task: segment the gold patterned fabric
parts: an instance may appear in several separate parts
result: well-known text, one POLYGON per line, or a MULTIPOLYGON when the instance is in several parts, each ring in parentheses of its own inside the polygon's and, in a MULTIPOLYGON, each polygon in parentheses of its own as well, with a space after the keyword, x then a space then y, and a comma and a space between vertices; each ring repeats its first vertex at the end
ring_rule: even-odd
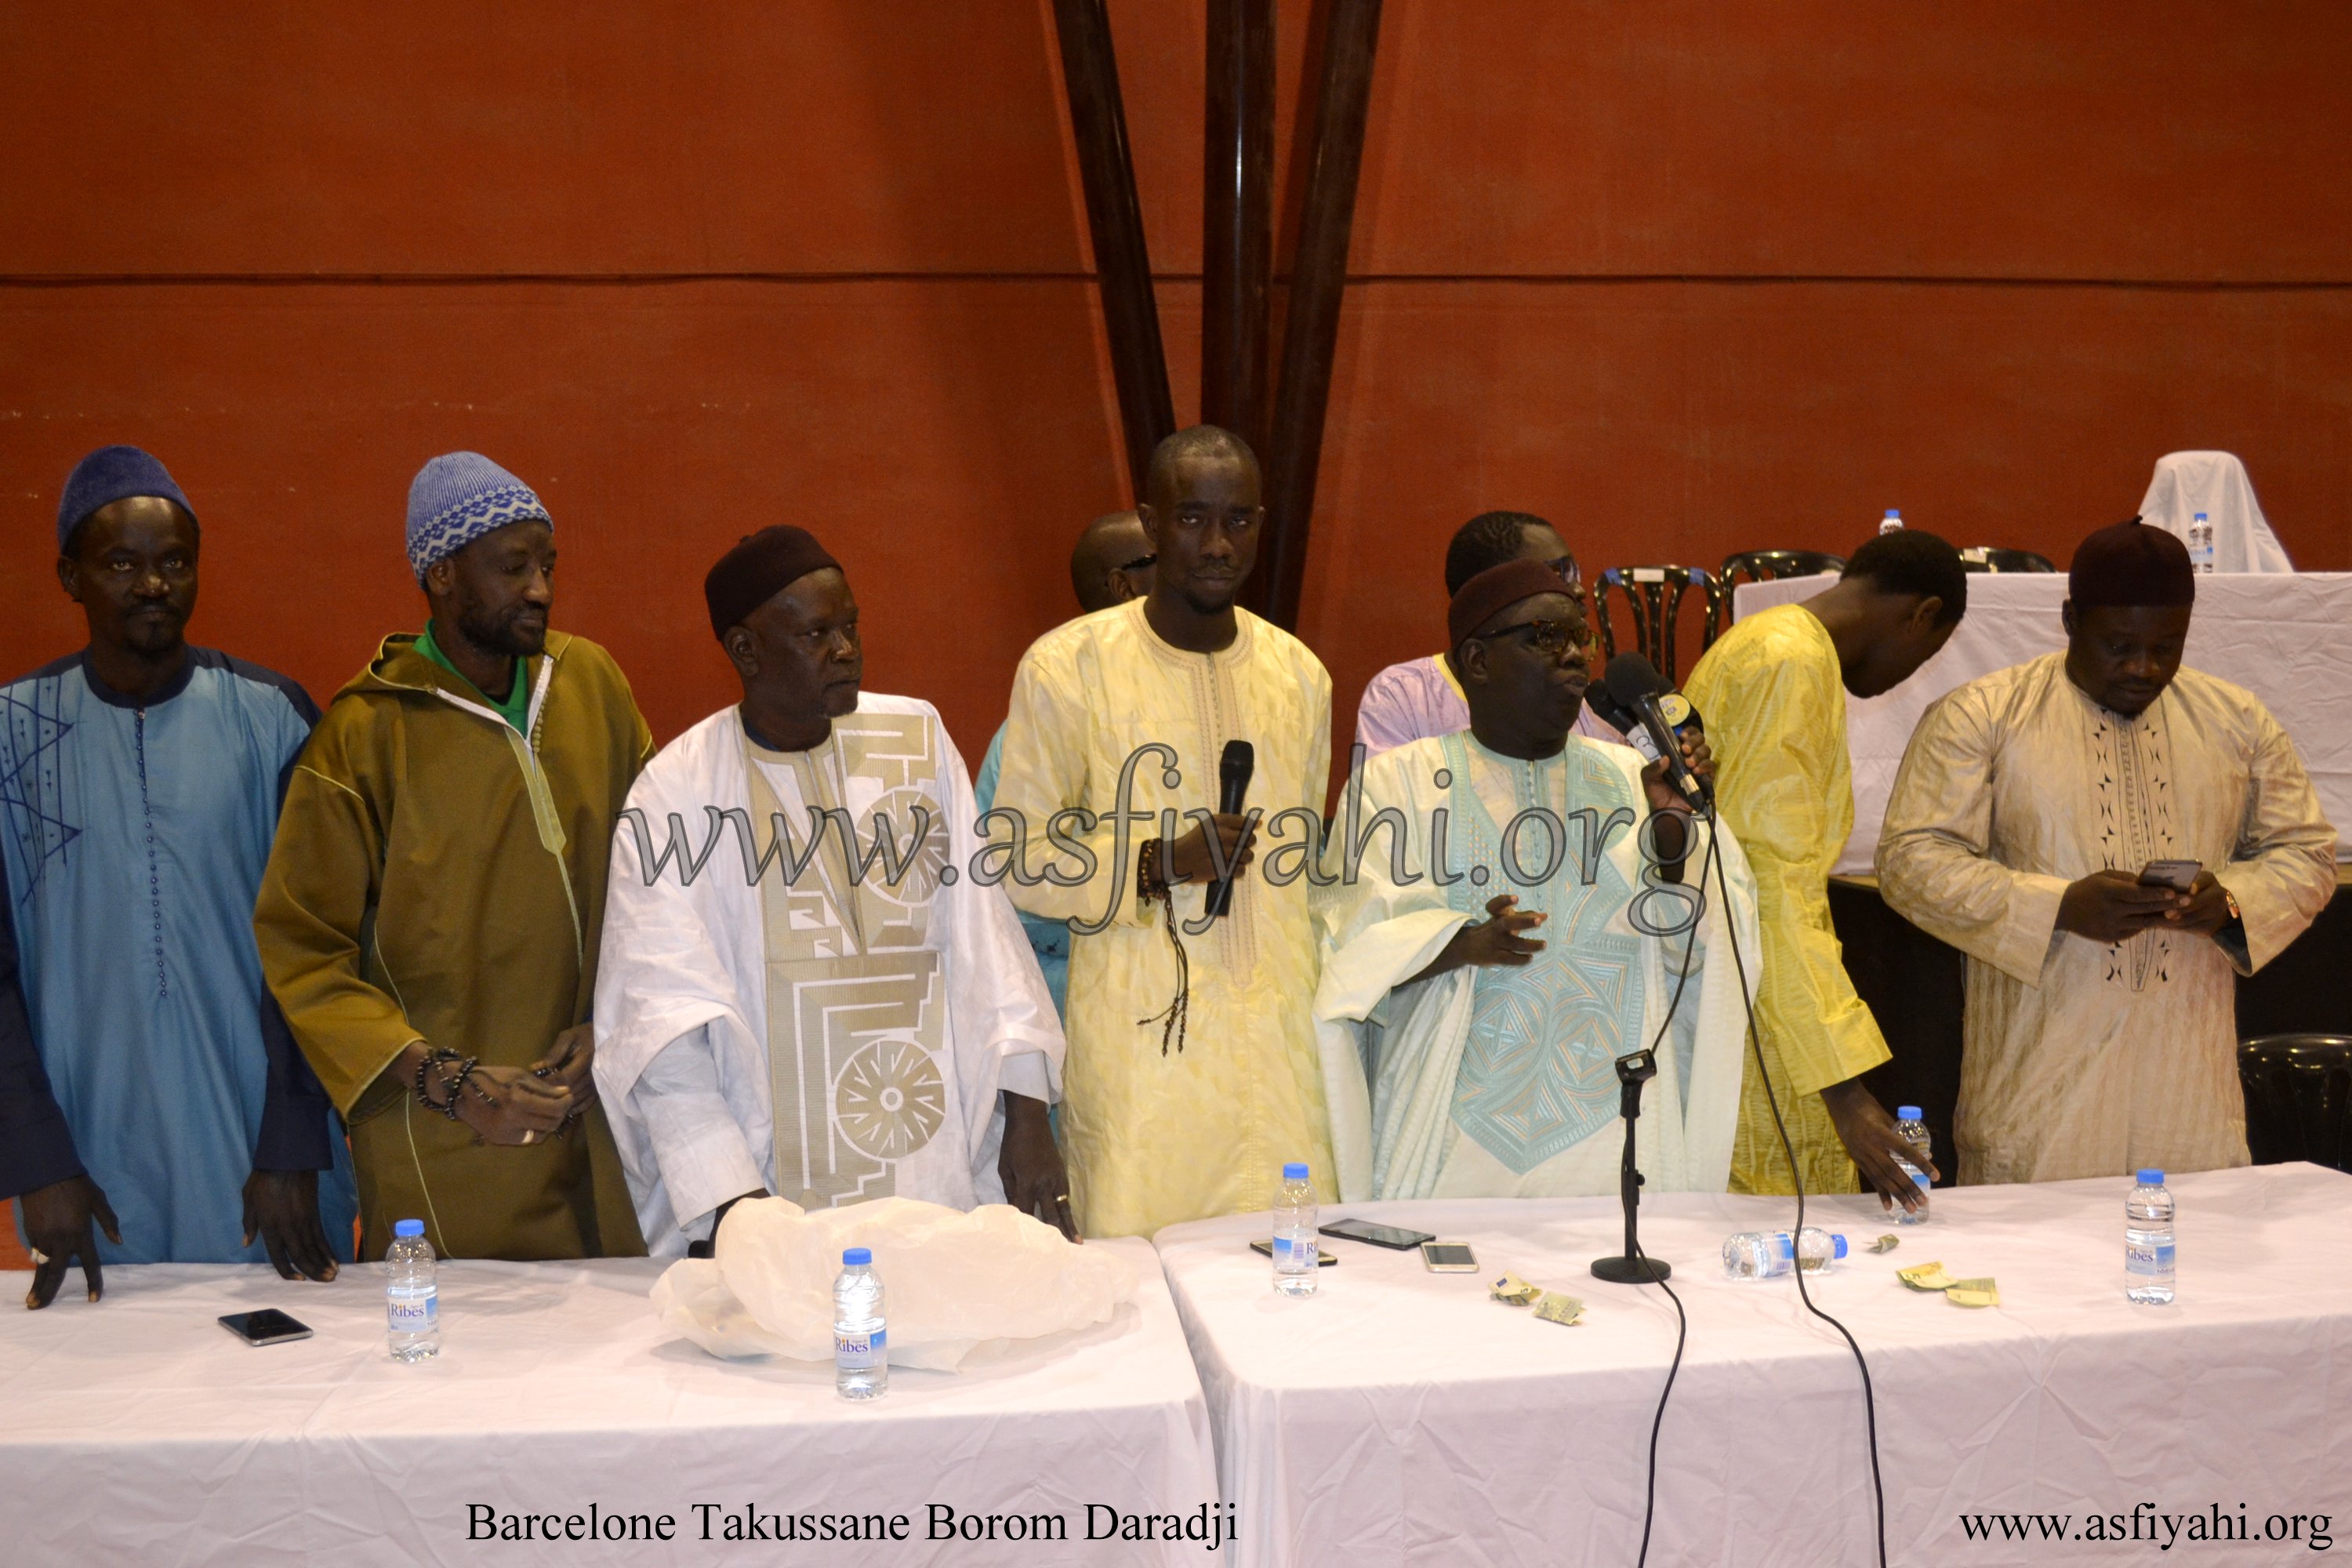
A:
MULTIPOLYGON (((1827 877, 1853 828, 1853 803, 1846 731, 1846 701, 1835 647, 1820 619, 1799 605, 1775 607, 1737 624, 1706 652, 1684 689, 1701 716, 1717 761, 1717 795, 1722 818, 1741 840, 1756 879, 1763 952, 1757 1007, 1759 1046, 1809 1192, 1853 1192, 1857 1177, 1820 1096, 1821 1089, 1863 1073, 1890 1058, 1883 1036, 1843 967, 1827 902, 1827 877)), ((1746 1067, 1731 1177, 1735 1192, 1791 1192, 1791 1174, 1752 1055, 1746 1067)))
POLYGON ((1915 731, 1893 789, 1876 858, 1886 902, 1911 921, 1969 953, 1962 1080, 1954 1129, 1962 1183, 2031 1181, 2232 1166, 2248 1161, 2236 1065, 2235 974, 2258 969, 2307 927, 2335 891, 2335 837, 2292 742, 2259 700, 2240 688, 2187 668, 2146 711, 2128 718, 2099 707, 2064 675, 2064 653, 2053 653, 1966 684, 1932 705, 1915 731), (2110 945, 2055 930, 2060 902, 2069 884, 2101 868, 2131 871, 2158 858, 2194 859, 2214 872, 2242 909, 2242 931, 2215 939, 2158 929, 2110 945))
MULTIPOLYGON (((1055 868, 1072 882, 1006 883, 1015 905, 1034 914, 1079 922, 1112 921, 1094 935, 1073 927, 1066 1024, 1069 1046, 1061 1129, 1078 1223, 1088 1236, 1146 1235, 1170 1224, 1268 1206, 1285 1161, 1306 1160, 1326 1201, 1331 1200, 1328 1128, 1310 1011, 1318 976, 1318 942, 1302 867, 1327 790, 1330 716, 1328 675, 1303 643, 1244 611, 1231 647, 1211 656, 1178 651, 1152 633, 1139 600, 1071 621, 1043 637, 1024 655, 1013 692, 995 805, 1026 823, 1028 876, 1055 868), (1190 1014, 1183 1048, 1164 1050, 1160 1015, 1178 990, 1178 965, 1158 907, 1138 903, 1134 870, 1141 842, 1160 833, 1160 811, 1214 810, 1222 748, 1234 738, 1252 742, 1255 765, 1246 804, 1267 814, 1255 864, 1235 885, 1229 915, 1184 941, 1190 965, 1190 1014), (1090 871, 1045 843, 1050 818, 1074 806, 1102 819, 1090 826, 1066 819, 1061 830, 1093 858, 1090 871), (1113 823, 1123 773, 1142 822, 1113 823), (1173 752, 1176 784, 1156 752, 1129 768, 1138 749, 1156 743, 1173 752)), ((1200 920, 1204 887, 1176 889, 1177 919, 1200 920)), ((1004 844, 1012 826, 999 821, 990 837, 1004 844)))

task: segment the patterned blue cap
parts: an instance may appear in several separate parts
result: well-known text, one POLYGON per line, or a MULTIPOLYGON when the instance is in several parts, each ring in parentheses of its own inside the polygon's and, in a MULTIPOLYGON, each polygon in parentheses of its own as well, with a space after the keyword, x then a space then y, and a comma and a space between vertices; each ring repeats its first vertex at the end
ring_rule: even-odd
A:
POLYGON ((538 519, 552 528, 552 521, 536 493, 509 472, 478 453, 461 451, 436 457, 425 464, 412 482, 407 509, 406 553, 420 584, 428 567, 481 537, 517 521, 538 519))
POLYGON ((95 449, 81 459, 68 476, 60 497, 58 518, 58 542, 61 554, 75 527, 95 511, 116 501, 137 497, 156 497, 174 502, 194 520, 194 510, 161 462, 142 449, 129 445, 112 445, 95 449))

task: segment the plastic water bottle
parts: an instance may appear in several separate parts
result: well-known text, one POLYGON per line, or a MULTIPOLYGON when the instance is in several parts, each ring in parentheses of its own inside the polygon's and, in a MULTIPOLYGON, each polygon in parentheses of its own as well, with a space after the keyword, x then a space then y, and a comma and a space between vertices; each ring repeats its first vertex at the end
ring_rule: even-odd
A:
POLYGON ((1801 1252, 1806 1273, 1826 1272, 1835 1260, 1848 1257, 1848 1237, 1807 1226, 1801 1233, 1801 1247, 1798 1246, 1789 1231, 1742 1233, 1728 1237, 1722 1247, 1727 1278, 1734 1279, 1759 1279, 1793 1274, 1801 1252))
POLYGON ((1918 1188, 1919 1204, 1916 1210, 1897 1210, 1897 1223, 1907 1225, 1924 1224, 1928 1218, 1932 1183, 1922 1165, 1932 1163, 1931 1136, 1918 1106, 1898 1106, 1896 1135, 1918 1151, 1920 1157, 1918 1165, 1897 1155, 1897 1163, 1918 1188))
POLYGON ((1890 508, 1885 510, 1878 529, 1880 535, 1902 531, 1905 525, 1897 509, 1890 508))
POLYGON ((395 1221, 394 1238, 385 1256, 388 1347, 393 1359, 411 1363, 436 1356, 439 1349, 436 1254, 424 1236, 424 1223, 416 1218, 395 1221))
POLYGON ((1317 1290, 1319 1262, 1318 1206, 1306 1163, 1294 1162, 1284 1165, 1282 1184, 1274 1200, 1272 1211, 1272 1277, 1275 1289, 1292 1297, 1311 1295, 1317 1290))
POLYGON ((2215 569, 2214 531, 2206 512, 2196 512, 2189 531, 2189 548, 2194 571, 2199 574, 2210 574, 2215 569))
POLYGON ((2127 1300, 2139 1304, 2170 1304, 2175 1299, 2175 1203, 2165 1184, 2165 1172, 2143 1168, 2137 1173, 2135 1185, 2126 1198, 2126 1259, 2127 1300))
POLYGON ((873 1269, 871 1250, 863 1247, 845 1249, 842 1259, 844 1266, 835 1286, 835 1339, 837 1393, 844 1398, 861 1401, 877 1398, 887 1393, 888 1377, 884 1286, 873 1269))

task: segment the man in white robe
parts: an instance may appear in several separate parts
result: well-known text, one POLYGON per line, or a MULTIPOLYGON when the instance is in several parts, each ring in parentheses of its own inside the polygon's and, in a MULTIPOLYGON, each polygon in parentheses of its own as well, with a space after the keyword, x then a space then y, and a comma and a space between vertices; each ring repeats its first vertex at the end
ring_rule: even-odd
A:
POLYGON ((1893 788, 1876 857, 1884 898, 1899 914, 1969 954, 1961 1087, 1954 1126, 1962 1184, 2037 1181, 2237 1166, 2249 1161, 2236 1061, 2235 974, 2256 971, 2301 933, 2335 893, 2335 838, 2291 740, 2252 694, 2180 665, 2197 581, 2185 547, 2170 534, 2133 521, 2093 533, 2075 555, 2063 612, 2069 648, 1986 676, 1941 698, 1920 721, 1893 788), (2141 883, 2142 868, 2159 859, 2199 864, 2187 892, 2141 883))
POLYGON ((1058 1094, 1064 1039, 1035 962, 1003 890, 971 879, 978 814, 964 765, 933 708, 918 700, 864 693, 855 600, 837 564, 802 530, 772 527, 722 558, 706 584, 713 626, 743 682, 744 700, 706 719, 661 752, 636 780, 616 836, 596 999, 598 1088, 611 1113, 648 1249, 672 1258, 708 1241, 733 1200, 772 1193, 814 1209, 896 1194, 963 1208, 1005 1200, 1071 1233, 1067 1182, 1045 1112, 1058 1094))
MULTIPOLYGON (((1617 1191, 1623 1137, 1616 1060, 1654 1047, 1659 1066, 1636 1125, 1636 1157, 1652 1190, 1725 1190, 1738 1116, 1748 1004, 1726 936, 1736 932, 1754 979, 1759 949, 1750 876, 1732 836, 1694 821, 1661 774, 1633 750, 1573 732, 1590 672, 1591 633, 1580 605, 1540 563, 1518 561, 1477 574, 1454 597, 1451 631, 1471 715, 1468 732, 1414 741, 1371 760, 1351 783, 1326 868, 1336 879, 1321 899, 1328 942, 1315 1011, 1342 1199, 1584 1195, 1617 1191), (1366 826, 1385 813, 1391 825, 1389 853, 1366 826), (1370 840, 1370 853, 1344 865, 1341 846, 1370 840)), ((1712 773, 1703 739, 1685 746, 1696 771, 1712 773)))

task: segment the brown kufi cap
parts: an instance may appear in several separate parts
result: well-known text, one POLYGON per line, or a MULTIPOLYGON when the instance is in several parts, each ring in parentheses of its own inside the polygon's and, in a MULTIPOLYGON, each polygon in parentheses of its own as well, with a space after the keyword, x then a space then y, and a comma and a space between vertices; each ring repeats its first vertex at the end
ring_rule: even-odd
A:
POLYGON ((714 635, 722 638, 729 628, 739 625, 782 589, 814 572, 840 565, 810 533, 793 525, 774 525, 742 539, 713 566, 706 577, 705 593, 714 635))

